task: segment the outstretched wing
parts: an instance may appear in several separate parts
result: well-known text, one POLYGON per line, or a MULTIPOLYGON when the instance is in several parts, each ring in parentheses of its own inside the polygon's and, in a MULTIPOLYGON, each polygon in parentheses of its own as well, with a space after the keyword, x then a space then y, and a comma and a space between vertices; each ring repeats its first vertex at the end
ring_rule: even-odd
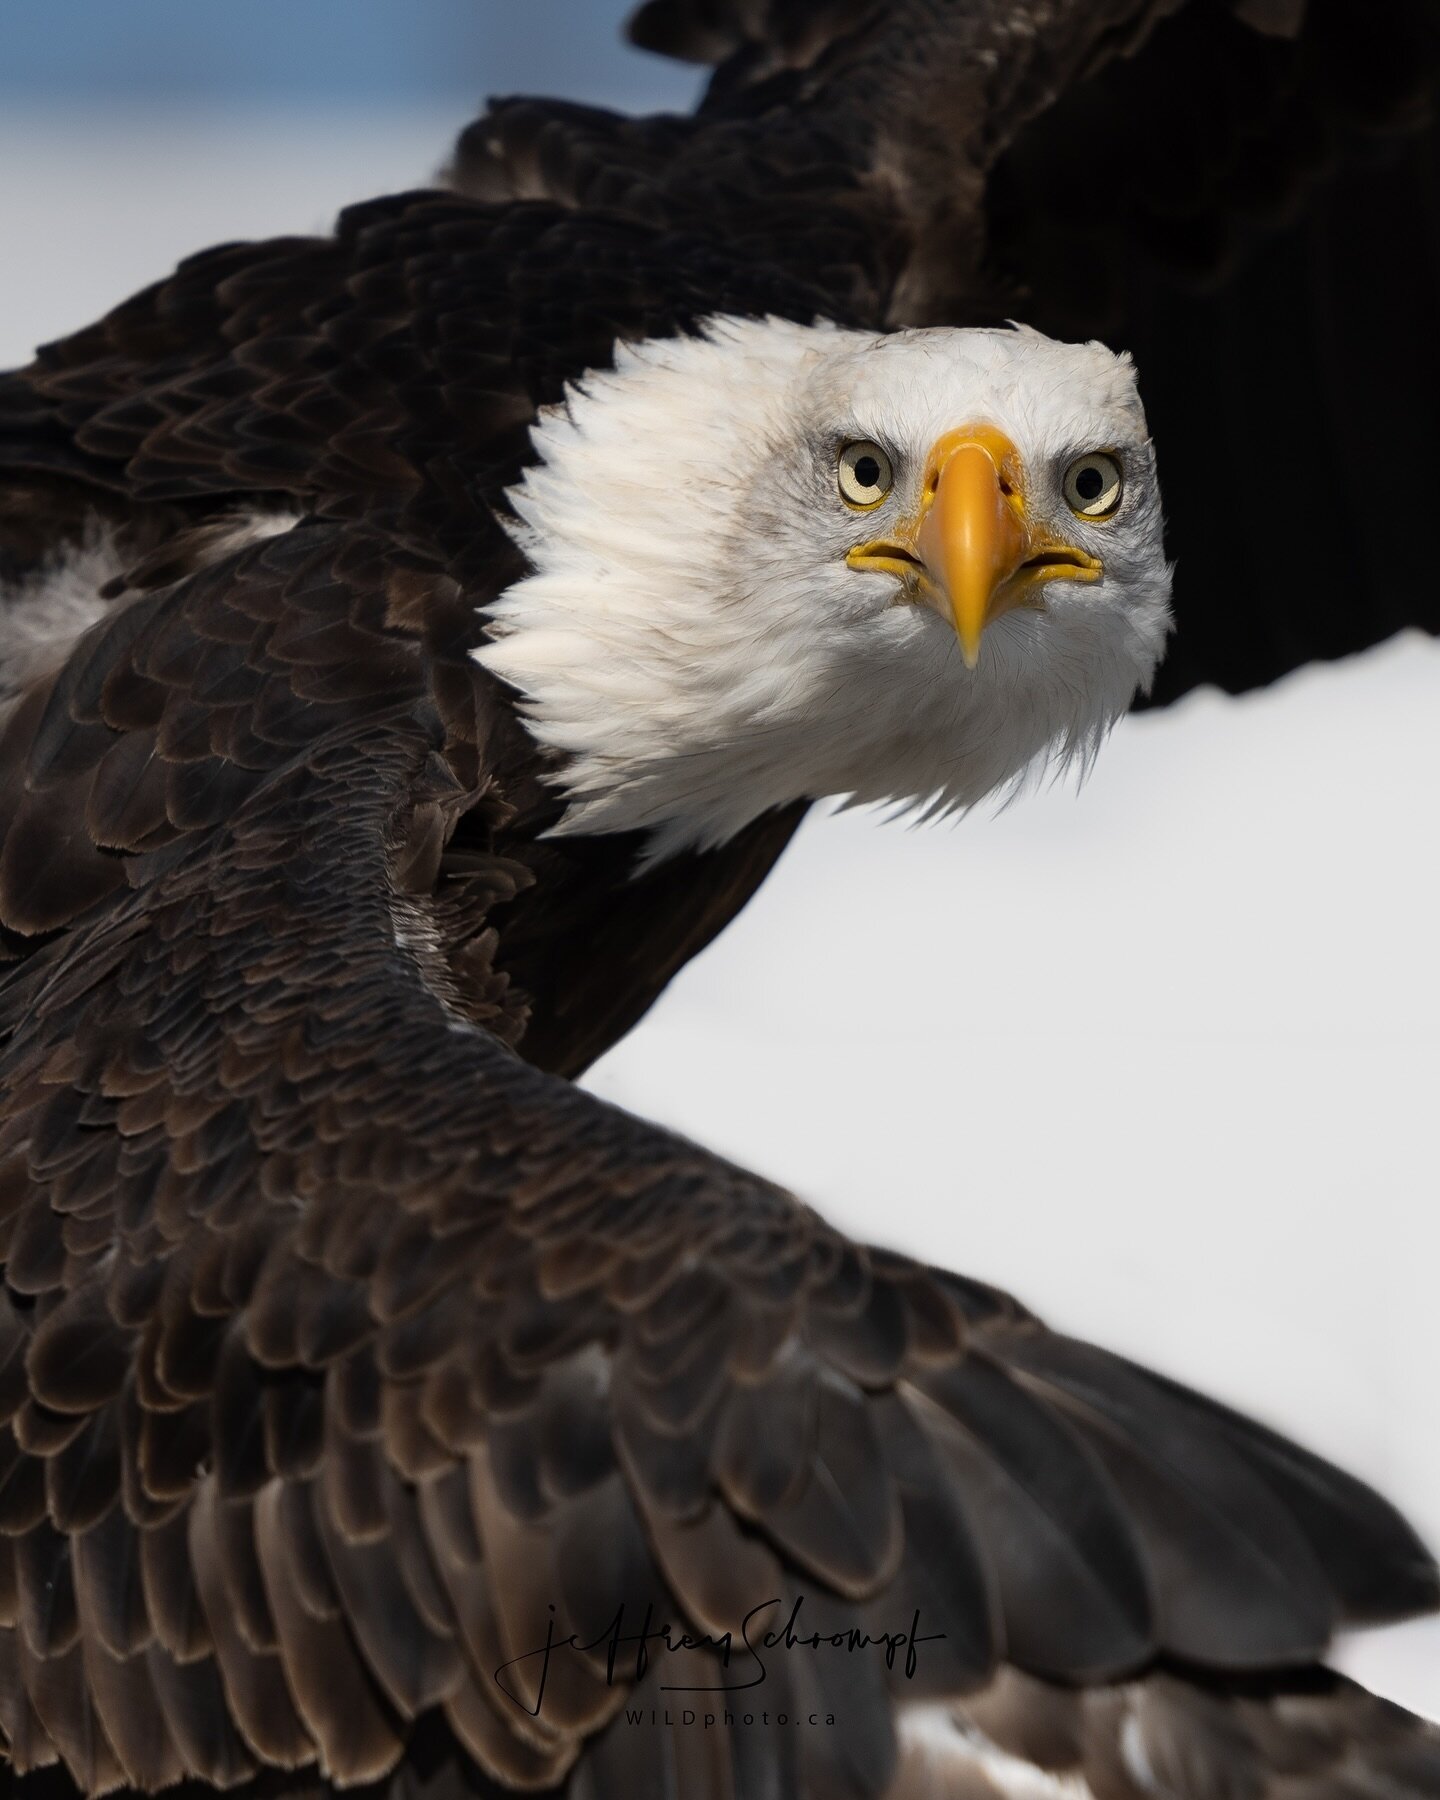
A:
MULTIPOLYGON (((234 737, 223 726, 268 659, 316 667, 293 691, 319 717, 415 707, 440 720, 455 746, 456 788, 422 808, 407 879, 441 896, 436 913, 455 984, 484 1014, 497 979, 531 1062, 575 1074, 634 1023, 675 971, 743 906, 794 830, 800 807, 760 818, 720 851, 681 856, 637 876, 635 839, 545 840, 558 806, 534 747, 470 659, 488 604, 522 569, 504 525, 507 489, 529 459, 532 418, 586 369, 606 365, 617 341, 685 329, 711 310, 806 312, 814 297, 792 276, 665 222, 588 216, 543 203, 490 208, 442 191, 395 196, 348 210, 331 237, 223 246, 198 255, 88 329, 41 350, 31 366, 0 377, 0 718, 88 620, 118 608, 147 633, 124 722, 134 732, 116 750, 82 827, 69 829, 70 770, 46 758, 56 719, 39 720, 31 777, 1 790, 0 950, 18 954, 126 884, 131 860, 223 815, 257 776, 292 754, 298 730, 260 710, 260 736, 234 737), (288 539, 285 564, 261 600, 248 582, 187 588, 150 614, 131 606, 300 519, 356 525, 335 567, 324 535, 288 539), (483 716, 485 779, 504 794, 502 823, 471 809, 483 716), (487 910, 506 905, 502 972, 488 966, 487 910), (163 702, 191 674, 199 682, 182 722, 163 702), (33 644, 25 639, 26 607, 43 615, 33 644), (300 544, 322 546, 304 576, 300 544)), ((91 709, 111 671, 72 664, 73 705, 91 709)))
MULTIPOLYGON (((123 876, 5 979, 0 1155, 5 1281, 0 1300, 0 1719, 18 1770, 60 1761, 83 1792, 289 1770, 281 1785, 432 1778, 474 1791, 466 1758, 503 1783, 625 1795, 877 1795, 905 1768, 907 1704, 950 1702, 1003 1744, 1053 1714, 1052 1759, 1113 1759, 1125 1730, 1165 1734, 1211 1705, 1229 1722, 1190 1729, 1217 1771, 1342 1767, 1354 1746, 1306 1726, 1293 1675, 1344 1622, 1394 1617, 1435 1601, 1436 1571, 1397 1515, 1361 1486, 1199 1398, 1046 1329, 1004 1295, 843 1239, 788 1194, 534 1069, 506 1048, 507 993, 482 932, 458 990, 428 850, 448 809, 503 826, 482 689, 463 705, 418 620, 443 642, 447 578, 418 573, 374 526, 310 518, 112 611, 12 715, 0 746, 6 793, 25 795, 0 855, 0 906, 13 927, 25 903, 26 826, 42 807, 77 869, 116 863, 123 876), (816 1726, 655 1735, 683 1687, 707 1710, 802 1715, 816 1726), (901 1641, 892 1668, 867 1639, 901 1641)), ((475 835, 466 879, 503 898, 510 867, 475 835)), ((1406 1730, 1410 1788, 1429 1792, 1435 1749, 1406 1730)))
POLYGON ((1176 580, 1177 628, 1151 700, 1164 703, 1206 681, 1236 692, 1267 683, 1304 663, 1354 652, 1407 626, 1440 631, 1440 605, 1423 531, 1438 470, 1426 395, 1434 390, 1439 166, 1440 20, 1427 0, 1401 0, 1382 14, 1339 0, 893 0, 648 0, 630 27, 642 45, 717 66, 696 118, 631 121, 539 101, 504 101, 461 140, 456 179, 480 193, 546 194, 572 206, 701 219, 817 277, 837 307, 887 323, 978 323, 1013 315, 1063 338, 1098 337, 1135 353, 1160 459, 1176 580))

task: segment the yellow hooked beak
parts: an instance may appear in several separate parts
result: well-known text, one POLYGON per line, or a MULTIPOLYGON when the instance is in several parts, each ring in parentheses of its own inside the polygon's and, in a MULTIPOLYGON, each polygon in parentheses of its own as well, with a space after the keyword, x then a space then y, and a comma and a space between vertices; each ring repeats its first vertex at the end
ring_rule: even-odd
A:
POLYGON ((898 574, 909 591, 905 596, 928 604, 954 625, 967 667, 976 667, 985 625, 1016 607, 1043 608, 1042 586, 1052 578, 1096 581, 1102 572, 1101 561, 1081 549, 1056 539, 1028 519, 1018 452, 1007 436, 986 424, 946 433, 929 451, 919 513, 890 536, 851 548, 846 559, 851 567, 898 574))

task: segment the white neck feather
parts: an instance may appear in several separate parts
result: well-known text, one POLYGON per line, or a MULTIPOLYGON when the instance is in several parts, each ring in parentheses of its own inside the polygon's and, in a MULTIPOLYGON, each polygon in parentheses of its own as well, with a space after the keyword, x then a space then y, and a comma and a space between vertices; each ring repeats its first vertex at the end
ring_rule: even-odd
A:
MULTIPOLYGON (((807 397, 828 363, 874 352, 876 339, 827 327, 728 319, 712 321, 704 336, 617 347, 615 370, 590 375, 536 426, 537 463, 510 496, 520 523, 513 530, 533 569, 492 608, 491 639, 477 659, 521 692, 523 710, 539 743, 559 753, 556 778, 569 798, 563 832, 652 831, 651 857, 722 842, 760 813, 802 797, 841 795, 941 812, 965 807, 1057 760, 1085 762, 1153 665, 1154 653, 1131 620, 1046 616, 1013 613, 989 630, 978 670, 966 671, 954 636, 925 608, 887 604, 868 577, 857 577, 792 473, 807 397)), ((1018 339, 1015 333, 949 333, 909 337, 1018 339)))

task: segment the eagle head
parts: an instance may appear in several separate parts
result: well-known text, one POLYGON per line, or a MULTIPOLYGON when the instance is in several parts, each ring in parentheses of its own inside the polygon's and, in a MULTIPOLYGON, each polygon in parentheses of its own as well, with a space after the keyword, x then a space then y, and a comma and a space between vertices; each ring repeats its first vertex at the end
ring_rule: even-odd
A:
POLYGON ((561 831, 647 830, 651 857, 721 842, 763 811, 804 797, 892 803, 930 815, 962 809, 1057 765, 1087 764, 1111 725, 1153 677, 1168 627, 1170 586, 1154 457, 1129 360, 1097 344, 1061 344, 1028 329, 924 329, 878 336, 772 319, 712 318, 698 334, 617 346, 614 368, 585 376, 534 427, 536 459, 509 497, 529 571, 494 604, 480 662, 520 692, 522 710, 568 800, 561 831))

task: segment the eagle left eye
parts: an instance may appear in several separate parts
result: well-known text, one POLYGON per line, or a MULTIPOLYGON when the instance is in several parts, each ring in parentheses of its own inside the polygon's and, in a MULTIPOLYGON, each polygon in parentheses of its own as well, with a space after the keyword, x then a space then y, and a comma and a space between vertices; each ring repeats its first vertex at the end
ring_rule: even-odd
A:
POLYGON ((1074 459, 1065 471, 1063 489, 1067 503, 1076 514, 1084 518, 1102 519, 1111 515, 1117 508, 1123 491, 1123 472, 1117 457, 1107 452, 1094 452, 1074 459))
POLYGON ((893 487, 893 469, 886 452, 874 441, 860 440, 848 444, 841 450, 837 470, 839 491, 847 504, 857 508, 868 508, 878 504, 893 487))

